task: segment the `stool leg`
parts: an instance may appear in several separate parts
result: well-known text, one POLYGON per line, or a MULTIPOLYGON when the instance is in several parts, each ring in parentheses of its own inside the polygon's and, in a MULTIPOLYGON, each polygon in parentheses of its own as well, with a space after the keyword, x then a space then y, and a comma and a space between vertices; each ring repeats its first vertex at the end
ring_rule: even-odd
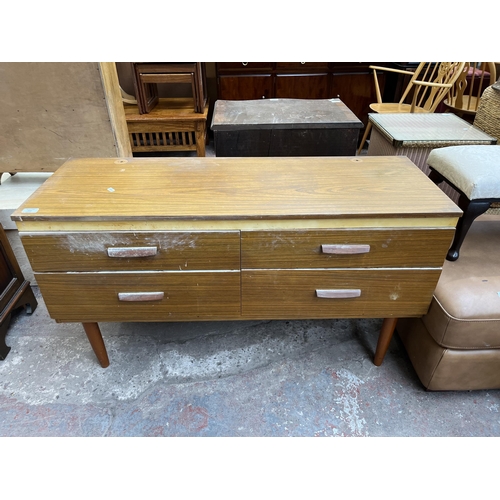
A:
POLYGON ((464 212, 457 225, 455 236, 452 244, 448 252, 446 259, 450 261, 455 261, 458 259, 461 246, 472 223, 477 217, 487 211, 491 204, 489 201, 477 200, 469 200, 461 193, 458 204, 464 212))
POLYGON ((444 181, 444 177, 438 172, 437 171, 430 168, 430 172, 429 172, 428 176, 431 181, 437 185, 444 181))

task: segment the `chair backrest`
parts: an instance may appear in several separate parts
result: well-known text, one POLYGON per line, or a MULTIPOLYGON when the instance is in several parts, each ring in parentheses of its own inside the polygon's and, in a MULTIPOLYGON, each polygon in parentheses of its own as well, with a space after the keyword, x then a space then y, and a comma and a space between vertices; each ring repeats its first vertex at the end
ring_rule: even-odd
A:
POLYGON ((465 64, 464 62, 421 62, 418 66, 411 78, 401 98, 400 103, 405 103, 408 99, 411 101, 412 111, 416 107, 426 110, 428 112, 434 112, 443 99, 447 96, 455 82, 460 76, 463 71, 465 64))
POLYGON ((483 91, 490 85, 496 81, 496 65, 492 62, 467 62, 462 72, 452 88, 444 103, 450 110, 460 115, 475 115, 477 111, 483 91))
POLYGON ((491 86, 485 89, 482 95, 474 121, 474 126, 480 129, 489 135, 497 138, 498 144, 500 144, 500 91, 491 86))

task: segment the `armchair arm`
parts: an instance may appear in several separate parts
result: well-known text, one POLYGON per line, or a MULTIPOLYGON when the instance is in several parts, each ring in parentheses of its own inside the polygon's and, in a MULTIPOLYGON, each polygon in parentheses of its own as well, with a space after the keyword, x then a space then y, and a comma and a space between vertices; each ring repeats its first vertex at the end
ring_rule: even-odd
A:
POLYGON ((414 80, 413 83, 415 85, 419 85, 431 87, 450 88, 453 86, 451 83, 439 83, 422 81, 414 80))
POLYGON ((403 70, 394 69, 385 67, 370 65, 369 68, 373 70, 375 89, 378 104, 382 104, 382 97, 378 80, 377 75, 377 69, 386 72, 390 72, 408 75, 414 75, 414 72, 403 70))

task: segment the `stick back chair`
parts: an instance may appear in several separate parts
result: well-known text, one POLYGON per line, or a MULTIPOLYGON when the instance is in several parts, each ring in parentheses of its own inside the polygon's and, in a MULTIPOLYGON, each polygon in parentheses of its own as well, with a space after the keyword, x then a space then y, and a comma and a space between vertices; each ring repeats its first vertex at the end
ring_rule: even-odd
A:
MULTIPOLYGON (((402 70, 377 66, 369 66, 373 71, 377 102, 370 104, 370 111, 377 113, 433 113, 449 92, 455 82, 460 76, 465 66, 465 62, 420 62, 415 71, 402 70), (384 103, 382 97, 377 71, 392 72, 411 76, 410 80, 398 103, 384 103)), ((358 150, 359 155, 371 130, 371 122, 368 123, 358 150)))
POLYGON ((496 65, 492 62, 479 63, 475 62, 466 62, 464 69, 453 86, 448 96, 444 99, 443 103, 447 109, 461 117, 469 117, 473 119, 477 111, 483 91, 490 85, 496 81, 496 65))

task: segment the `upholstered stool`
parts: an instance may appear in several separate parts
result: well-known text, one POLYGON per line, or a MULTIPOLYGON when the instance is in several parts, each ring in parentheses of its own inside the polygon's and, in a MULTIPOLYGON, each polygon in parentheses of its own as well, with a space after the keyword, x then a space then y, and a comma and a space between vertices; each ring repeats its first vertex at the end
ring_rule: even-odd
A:
POLYGON ((500 261, 499 257, 500 239, 500 216, 482 215, 471 228, 468 237, 464 242, 460 259, 455 262, 446 261, 427 314, 421 318, 398 319, 397 331, 408 353, 409 357, 422 384, 429 390, 471 390, 500 388, 500 261))
POLYGON ((496 145, 454 146, 433 150, 429 155, 427 162, 431 170, 429 178, 438 184, 444 180, 460 193, 458 204, 464 213, 458 223, 454 240, 449 250, 446 259, 452 261, 458 259, 460 248, 473 221, 490 208, 491 204, 500 202, 500 147, 496 145))

